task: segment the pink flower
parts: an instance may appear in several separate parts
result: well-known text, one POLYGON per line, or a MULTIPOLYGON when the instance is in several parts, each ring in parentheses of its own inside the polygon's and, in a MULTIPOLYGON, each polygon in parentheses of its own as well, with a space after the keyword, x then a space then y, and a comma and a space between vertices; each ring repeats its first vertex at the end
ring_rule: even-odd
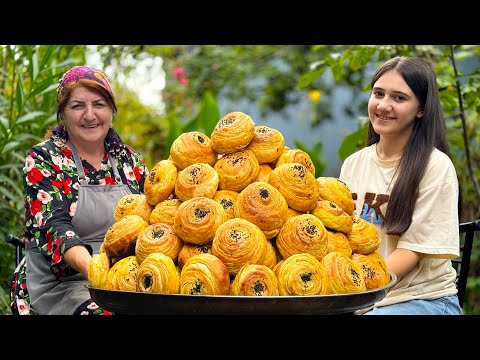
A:
POLYGON ((182 67, 177 67, 176 69, 175 67, 173 74, 176 80, 180 82, 179 83, 184 85, 188 83, 188 77, 186 76, 185 69, 182 67))

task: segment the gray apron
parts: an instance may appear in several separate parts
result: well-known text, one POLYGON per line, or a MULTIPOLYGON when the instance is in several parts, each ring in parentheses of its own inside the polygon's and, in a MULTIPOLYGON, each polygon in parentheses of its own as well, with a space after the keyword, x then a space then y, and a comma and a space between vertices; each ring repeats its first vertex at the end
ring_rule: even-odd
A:
MULTIPOLYGON (((72 223, 76 232, 83 241, 91 246, 94 254, 98 253, 106 232, 114 224, 114 209, 119 200, 124 196, 132 193, 128 185, 123 184, 112 157, 108 154, 110 164, 116 180, 117 185, 88 185, 81 160, 75 147, 69 140, 68 145, 72 151, 80 183, 77 207, 72 223)), ((26 257, 27 265, 26 269, 27 287, 31 300, 31 304, 38 314, 51 315, 49 314, 70 315, 83 303, 91 298, 87 287, 88 282, 81 273, 57 279, 50 270, 50 263, 40 252, 35 242, 26 243, 26 257)))

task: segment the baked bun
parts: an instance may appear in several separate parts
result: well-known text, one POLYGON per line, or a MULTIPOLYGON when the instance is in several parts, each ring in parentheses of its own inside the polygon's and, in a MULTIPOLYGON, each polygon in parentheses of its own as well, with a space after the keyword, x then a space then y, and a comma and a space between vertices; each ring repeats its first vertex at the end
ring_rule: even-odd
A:
POLYGON ((291 256, 283 260, 275 267, 274 271, 278 279, 279 295, 286 296, 298 295, 302 296, 317 295, 325 295, 330 293, 328 277, 325 268, 320 261, 311 254, 303 253, 299 253, 291 256))
POLYGON ((227 219, 230 219, 235 217, 234 206, 237 199, 239 193, 235 191, 229 190, 218 190, 215 194, 213 198, 213 200, 217 201, 224 209, 226 213, 227 217, 227 219))
POLYGON ((344 233, 326 228, 328 235, 328 252, 336 252, 341 253, 348 257, 351 257, 352 251, 350 244, 347 237, 344 233))
POLYGON ((182 201, 177 198, 172 199, 168 199, 158 203, 152 211, 149 218, 149 224, 160 223, 164 223, 168 224, 173 225, 175 216, 178 209, 182 201))
POLYGON ((354 261, 343 254, 335 252, 330 252, 321 260, 326 269, 331 287, 332 293, 337 294, 353 293, 357 292, 366 291, 366 287, 362 270, 359 264, 354 261))
POLYGON ((197 245, 185 242, 182 247, 178 255, 177 262, 180 268, 184 268, 183 267, 188 259, 195 255, 203 253, 212 253, 211 249, 212 247, 212 242, 207 243, 203 245, 197 245))
POLYGON ((134 255, 125 257, 116 262, 110 269, 107 275, 107 279, 105 289, 110 290, 114 290, 135 292, 136 290, 138 263, 134 255))
POLYGON ((247 149, 252 150, 260 164, 264 164, 276 162, 284 150, 285 140, 281 132, 276 129, 261 125, 254 128, 254 135, 252 141, 248 144, 247 149))
POLYGON ((258 175, 259 171, 259 164, 253 152, 249 150, 243 150, 228 154, 227 154, 219 158, 214 167, 219 177, 219 184, 218 186, 220 190, 230 190, 239 192, 245 188, 248 185, 254 182, 258 175))
POLYGON ((304 165, 297 163, 285 163, 275 168, 270 175, 268 183, 277 189, 283 196, 287 202, 288 206, 298 211, 306 212, 314 209, 318 200, 318 192, 315 177, 309 172, 307 170, 304 165))
POLYGON ((286 163, 298 163, 304 165, 308 172, 310 172, 315 178, 315 168, 310 156, 305 151, 298 149, 290 149, 286 147, 278 159, 275 166, 276 167, 286 163))
POLYGON ((179 291, 179 274, 173 260, 169 256, 158 252, 149 254, 139 266, 137 273, 137 282, 136 287, 137 291, 147 293, 177 294, 179 291))
POLYGON ((214 151, 219 154, 229 154, 244 149, 250 142, 253 138, 255 125, 251 117, 245 113, 239 112, 230 112, 223 116, 216 125, 211 135, 211 145, 214 151))
POLYGON ((117 203, 114 210, 114 221, 118 221, 122 218, 127 215, 138 215, 142 217, 147 222, 154 207, 147 202, 146 195, 142 194, 129 194, 122 197, 117 203))
MULTIPOLYGON (((279 258, 282 258, 277 249, 273 241, 267 241, 267 249, 263 262, 263 264, 272 269, 276 266, 277 263, 279 258)), ((267 238, 266 236, 267 240, 270 240, 267 238)))
POLYGON ((245 264, 239 271, 235 277, 231 285, 231 295, 238 296, 279 296, 278 285, 278 281, 272 269, 264 265, 256 264, 245 264))
POLYGON ((230 278, 228 270, 224 263, 214 255, 206 253, 202 253, 191 257, 182 268, 180 276, 180 294, 197 295, 230 295, 230 278))
POLYGON ((222 223, 218 228, 212 243, 212 254, 222 260, 227 267, 230 275, 236 275, 242 266, 247 263, 254 264, 262 264, 267 253, 267 248, 268 244, 265 236, 261 230, 254 224, 246 220, 239 218, 234 218, 222 223))
POLYGON ((213 167, 217 159, 217 155, 213 150, 210 138, 206 135, 197 131, 193 131, 189 132, 185 132, 178 136, 173 142, 170 149, 170 157, 180 171, 188 166, 197 163, 206 163, 213 167))
POLYGON ((384 260, 378 252, 374 252, 366 255, 360 254, 352 254, 352 260, 360 265, 362 270, 367 290, 375 289, 384 287, 389 284, 390 280, 390 274, 387 269, 384 260))
POLYGON ((259 167, 259 172, 257 177, 255 180, 255 181, 259 181, 268 182, 268 178, 273 169, 270 165, 266 164, 260 164, 259 167))
POLYGON ((145 227, 146 228, 149 224, 140 215, 127 215, 113 224, 106 232, 103 243, 104 249, 107 254, 110 258, 122 258, 135 254, 135 248, 138 237, 145 227))
POLYGON ((105 252, 93 255, 89 266, 88 277, 88 281, 90 286, 96 288, 103 289, 106 287, 107 277, 108 272, 110 269, 110 260, 107 254, 105 252))
POLYGON ((327 231, 322 223, 318 218, 311 214, 302 214, 288 219, 281 228, 276 239, 276 245, 283 258, 287 258, 293 254, 302 253, 309 253, 319 260, 320 260, 328 253, 328 235, 327 231))
POLYGON ((147 227, 140 233, 136 243, 135 254, 139 265, 141 265, 147 256, 153 253, 160 252, 170 257, 174 261, 176 261, 179 253, 183 245, 183 242, 175 232, 172 225, 163 223, 155 223, 157 224, 152 224, 147 227))
POLYGON ((319 200, 316 206, 311 213, 322 221, 325 227, 329 229, 339 231, 345 234, 351 233, 353 222, 352 217, 346 213, 343 209, 333 202, 328 200, 319 200))
POLYGON ((213 197, 217 190, 219 185, 219 176, 214 168, 208 164, 204 163, 197 163, 188 166, 179 173, 176 179, 175 186, 175 193, 178 198, 183 201, 196 197, 201 197, 213 198, 213 197))
POLYGON ((328 200, 333 202, 343 209, 348 215, 352 215, 354 211, 354 206, 355 206, 351 191, 345 183, 339 179, 334 177, 318 177, 317 181, 319 196, 319 200, 328 200))
POLYGON ((169 198, 170 194, 172 194, 175 188, 175 184, 178 173, 177 167, 175 165, 172 160, 161 160, 155 164, 153 168, 150 170, 149 174, 145 179, 144 186, 144 190, 146 197, 148 203, 154 206, 160 202, 169 198))
POLYGON ((278 229, 285 223, 288 206, 286 201, 280 192, 270 184, 263 182, 254 182, 241 191, 238 196, 235 205, 235 216, 247 220, 256 225, 263 231, 269 231, 278 229))
POLYGON ((351 232, 347 236, 353 253, 368 254, 373 252, 377 250, 381 242, 380 236, 375 226, 371 223, 364 220, 356 215, 352 215, 353 224, 351 232))
POLYGON ((213 240, 218 227, 227 220, 227 216, 225 211, 221 205, 212 199, 204 197, 198 197, 184 201, 179 207, 174 222, 174 231, 180 238, 186 242, 198 245, 203 245, 213 240))

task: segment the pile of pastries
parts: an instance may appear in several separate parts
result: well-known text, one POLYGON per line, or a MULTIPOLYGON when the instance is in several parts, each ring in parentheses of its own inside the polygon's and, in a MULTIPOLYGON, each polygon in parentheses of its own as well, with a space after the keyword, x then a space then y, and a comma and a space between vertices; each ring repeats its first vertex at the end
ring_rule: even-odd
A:
POLYGON ((145 183, 145 194, 126 195, 116 205, 113 224, 106 234, 99 254, 93 255, 88 278, 90 286, 101 289, 171 294, 252 296, 300 296, 355 293, 383 287, 390 283, 390 276, 383 259, 378 252, 380 237, 374 226, 354 214, 354 203, 349 188, 336 177, 315 177, 315 167, 306 151, 286 147, 283 135, 274 128, 255 124, 250 116, 241 112, 232 112, 222 116, 210 136, 197 131, 182 133, 172 144, 169 158, 154 164, 145 183))

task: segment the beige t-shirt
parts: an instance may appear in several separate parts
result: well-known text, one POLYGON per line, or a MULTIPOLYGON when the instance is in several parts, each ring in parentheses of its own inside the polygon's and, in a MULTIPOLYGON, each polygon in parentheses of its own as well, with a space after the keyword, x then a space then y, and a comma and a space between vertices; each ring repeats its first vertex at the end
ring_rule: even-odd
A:
POLYGON ((456 272, 449 260, 459 256, 458 183, 455 168, 449 157, 437 149, 432 152, 423 178, 420 183, 418 197, 415 206, 411 226, 401 237, 386 234, 381 226, 388 202, 390 192, 393 186, 392 179, 394 175, 397 161, 384 161, 378 158, 374 144, 353 154, 344 161, 339 178, 346 183, 352 192, 355 202, 355 213, 362 218, 373 223, 376 227, 382 240, 378 250, 384 259, 398 247, 418 252, 424 255, 418 264, 392 287, 384 299, 374 306, 388 305, 414 299, 433 299, 458 293, 455 283, 456 272))

